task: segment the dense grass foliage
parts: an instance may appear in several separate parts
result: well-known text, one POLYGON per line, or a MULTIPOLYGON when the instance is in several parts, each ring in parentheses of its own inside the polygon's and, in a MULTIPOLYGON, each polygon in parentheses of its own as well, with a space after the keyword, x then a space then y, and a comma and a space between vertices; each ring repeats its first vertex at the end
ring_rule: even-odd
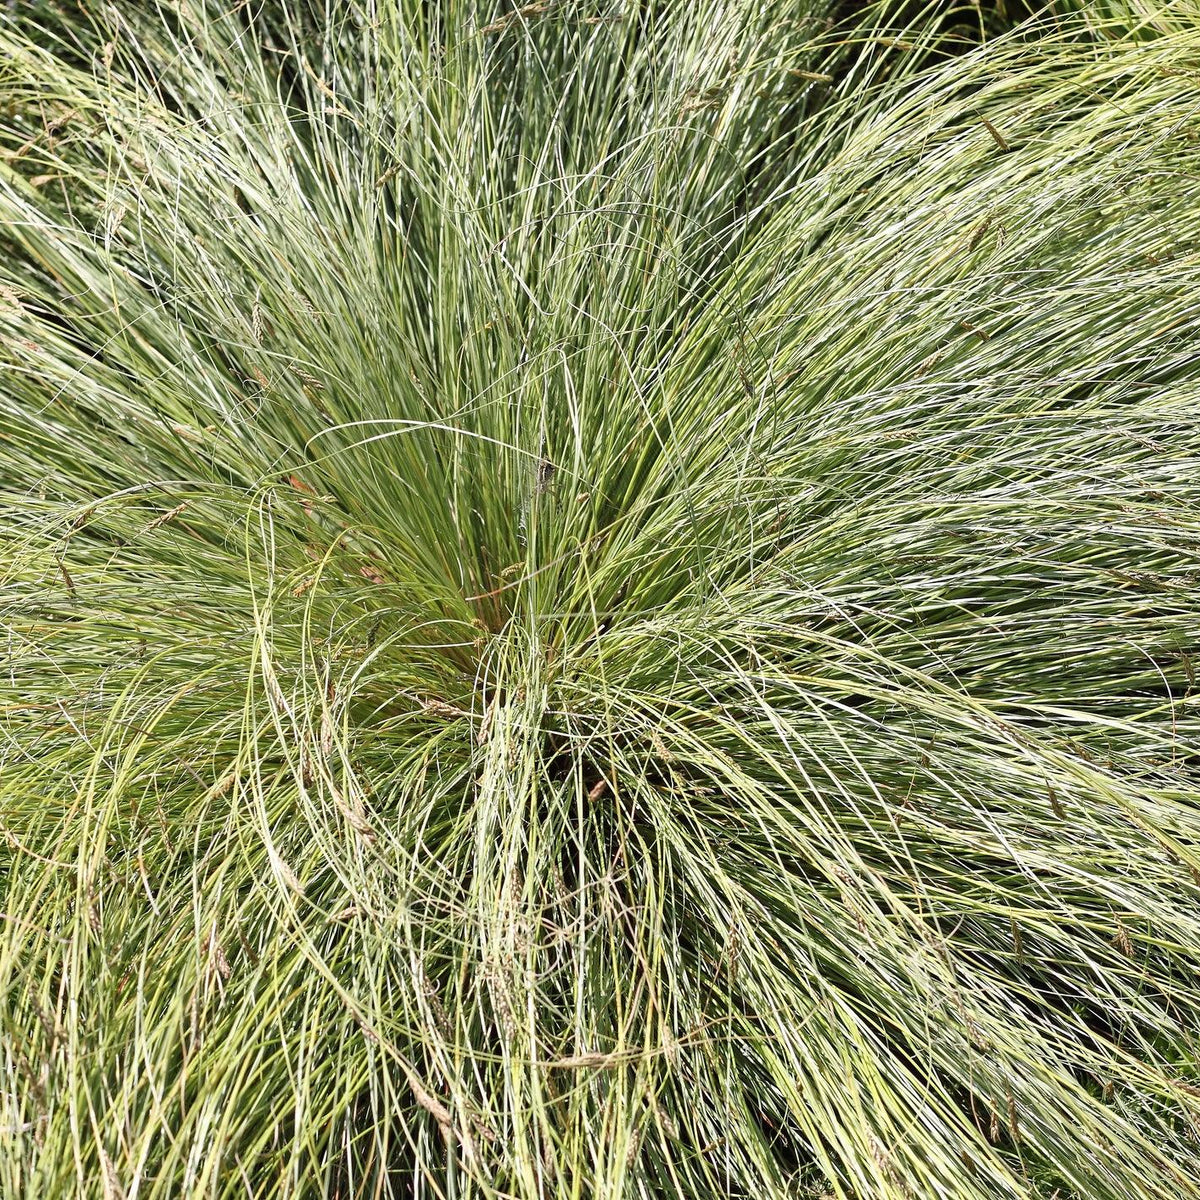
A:
POLYGON ((1001 6, 780 3, 249 3, 31 5, 0 25, 0 1190, 11 1197, 776 1197, 1163 1200, 1200 1196, 1200 713, 1200 221, 1199 24, 1181 4, 1075 5, 995 37, 1001 6))

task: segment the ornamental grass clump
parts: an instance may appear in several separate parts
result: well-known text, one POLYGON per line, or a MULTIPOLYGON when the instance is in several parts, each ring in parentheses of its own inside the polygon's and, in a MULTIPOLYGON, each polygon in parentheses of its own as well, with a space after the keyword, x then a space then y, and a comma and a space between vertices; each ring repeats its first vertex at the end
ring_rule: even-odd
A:
POLYGON ((1108 21, 1053 13, 1003 32, 997 12, 805 3, 493 4, 124 1, 17 7, 0 30, 0 1195, 40 1197, 766 1197, 1177 1200, 1200 1196, 1200 712, 1199 23, 1175 4, 1108 21))

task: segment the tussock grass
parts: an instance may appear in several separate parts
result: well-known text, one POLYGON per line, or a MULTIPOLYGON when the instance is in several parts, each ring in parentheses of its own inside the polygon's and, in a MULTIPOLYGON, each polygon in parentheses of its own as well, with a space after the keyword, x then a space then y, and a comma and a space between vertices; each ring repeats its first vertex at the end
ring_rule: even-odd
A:
POLYGON ((1194 84, 1200 28, 1177 4, 1152 36, 1060 15, 947 57, 932 9, 901 28, 887 6, 840 26, 824 5, 228 5, 191 2, 58 12, 0 27, 0 593, 5 655, 0 697, 0 1194, 16 1196, 819 1196, 1162 1200, 1200 1195, 1198 724, 1200 158, 1194 84))

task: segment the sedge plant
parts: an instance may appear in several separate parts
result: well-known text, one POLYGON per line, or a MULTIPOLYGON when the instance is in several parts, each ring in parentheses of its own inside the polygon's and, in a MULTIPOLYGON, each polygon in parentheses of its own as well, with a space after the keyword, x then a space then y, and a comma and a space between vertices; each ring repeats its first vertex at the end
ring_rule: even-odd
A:
POLYGON ((1195 92, 1200 26, 1177 4, 1157 23, 1046 12, 1001 34, 978 11, 740 0, 694 3, 119 0, 19 6, 0 29, 0 1189, 4 1197, 837 1197, 841 1200, 1182 1200, 1200 1195, 1200 712, 1200 188, 1195 92))

